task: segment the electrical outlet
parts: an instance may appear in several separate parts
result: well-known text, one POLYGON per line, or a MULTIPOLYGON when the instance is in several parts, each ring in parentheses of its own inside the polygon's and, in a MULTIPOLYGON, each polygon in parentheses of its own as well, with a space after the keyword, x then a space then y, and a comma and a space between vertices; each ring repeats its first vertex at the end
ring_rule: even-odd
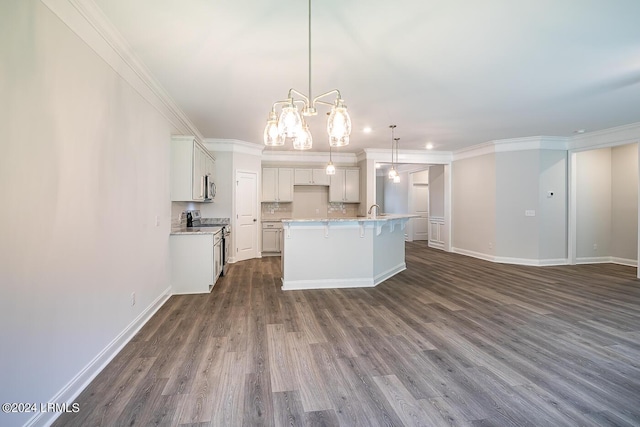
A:
POLYGON ((492 249, 493 247, 493 243, 491 242, 490 241, 488 245, 489 249, 492 249))
POLYGON ((157 228, 160 224, 159 223, 159 217, 157 214, 155 217, 155 225, 157 228))
POLYGON ((136 296, 135 292, 132 292, 131 297, 131 306, 135 306, 136 302, 136 296))
POLYGON ((534 210, 525 210, 525 216, 530 217, 535 217, 536 213, 536 211, 534 210))
POLYGON ((598 245, 594 243, 593 246, 593 251, 597 251, 598 249, 598 245))

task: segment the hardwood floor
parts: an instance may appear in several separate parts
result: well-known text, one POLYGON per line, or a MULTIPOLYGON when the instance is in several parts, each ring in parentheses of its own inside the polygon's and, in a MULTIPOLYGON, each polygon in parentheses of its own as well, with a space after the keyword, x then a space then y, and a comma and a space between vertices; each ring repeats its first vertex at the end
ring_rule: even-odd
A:
POLYGON ((55 426, 139 425, 246 426, 266 425, 353 426, 400 425, 456 426, 640 426, 640 281, 635 279, 636 269, 612 264, 550 267, 528 267, 496 264, 427 248, 425 243, 407 243, 407 270, 374 288, 281 292, 279 258, 263 258, 234 264, 209 295, 173 296, 77 399, 81 412, 61 415, 55 426))

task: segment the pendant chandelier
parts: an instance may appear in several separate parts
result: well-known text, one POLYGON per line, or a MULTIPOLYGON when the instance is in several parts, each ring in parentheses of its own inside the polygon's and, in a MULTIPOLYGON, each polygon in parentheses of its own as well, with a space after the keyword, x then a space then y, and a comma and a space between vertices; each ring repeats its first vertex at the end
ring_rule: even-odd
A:
POLYGON ((274 102, 264 132, 264 145, 269 146, 283 146, 287 137, 293 141, 293 148, 297 150, 304 150, 312 148, 312 136, 306 123, 304 117, 317 115, 316 104, 325 105, 331 107, 327 124, 327 129, 330 147, 339 147, 348 145, 351 131, 351 120, 347 111, 347 107, 341 97, 339 90, 335 89, 312 98, 311 87, 311 0, 307 3, 309 12, 308 21, 309 83, 308 96, 292 88, 290 89, 286 100, 274 102), (332 103, 319 100, 334 94, 336 99, 332 103), (275 110, 278 105, 282 105, 280 114, 275 110), (302 107, 301 112, 298 107, 299 103, 302 107))
POLYGON ((394 138, 394 130, 396 127, 396 125, 390 125, 391 131, 391 167, 389 171, 388 176, 389 180, 391 180, 395 183, 400 183, 400 177, 397 171, 397 166, 398 156, 397 152, 398 148, 398 142, 400 138, 394 138), (395 162, 394 159, 394 150, 395 152, 395 162))

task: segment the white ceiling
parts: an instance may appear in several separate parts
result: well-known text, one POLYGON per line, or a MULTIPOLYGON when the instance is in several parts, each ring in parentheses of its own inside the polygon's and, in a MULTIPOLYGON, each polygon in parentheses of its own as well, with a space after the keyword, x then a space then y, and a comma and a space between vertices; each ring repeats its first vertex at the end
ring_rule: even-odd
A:
MULTIPOLYGON (((388 124, 397 124, 396 136, 400 138, 400 149, 423 150, 427 141, 432 141, 436 150, 451 151, 492 140, 539 135, 570 136, 578 129, 591 131, 640 121, 640 1, 636 0, 315 0, 312 4, 312 87, 314 95, 333 89, 339 89, 348 106, 353 124, 351 144, 339 151, 357 152, 364 148, 390 148, 391 135, 388 124), (366 125, 374 129, 369 135, 361 131, 366 125)), ((290 87, 308 94, 307 0, 95 0, 146 66, 205 137, 231 139, 260 143, 271 103, 285 98, 290 87)), ((324 122, 326 110, 321 107, 319 116, 310 121, 315 151, 329 151, 324 122)), ((291 150, 290 142, 282 149, 291 150)))

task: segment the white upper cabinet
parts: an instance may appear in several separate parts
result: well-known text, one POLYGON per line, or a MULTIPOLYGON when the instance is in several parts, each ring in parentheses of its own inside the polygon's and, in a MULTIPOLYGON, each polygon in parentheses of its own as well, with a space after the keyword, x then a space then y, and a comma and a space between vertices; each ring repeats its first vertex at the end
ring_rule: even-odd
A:
POLYGON ((329 202, 360 203, 360 173, 359 169, 349 169, 337 168, 335 175, 331 176, 330 182, 329 197, 329 202))
POLYGON ((294 171, 293 168, 263 168, 262 179, 262 202, 293 202, 294 171))
POLYGON ((208 174, 213 178, 214 172, 215 158, 202 146, 193 137, 179 136, 174 136, 171 141, 170 159, 171 189, 171 201, 204 201, 205 192, 204 183, 204 176, 208 174))
POLYGON ((329 177, 326 173, 325 169, 303 168, 295 168, 294 173, 294 185, 319 185, 326 186, 330 185, 330 181, 329 177))

